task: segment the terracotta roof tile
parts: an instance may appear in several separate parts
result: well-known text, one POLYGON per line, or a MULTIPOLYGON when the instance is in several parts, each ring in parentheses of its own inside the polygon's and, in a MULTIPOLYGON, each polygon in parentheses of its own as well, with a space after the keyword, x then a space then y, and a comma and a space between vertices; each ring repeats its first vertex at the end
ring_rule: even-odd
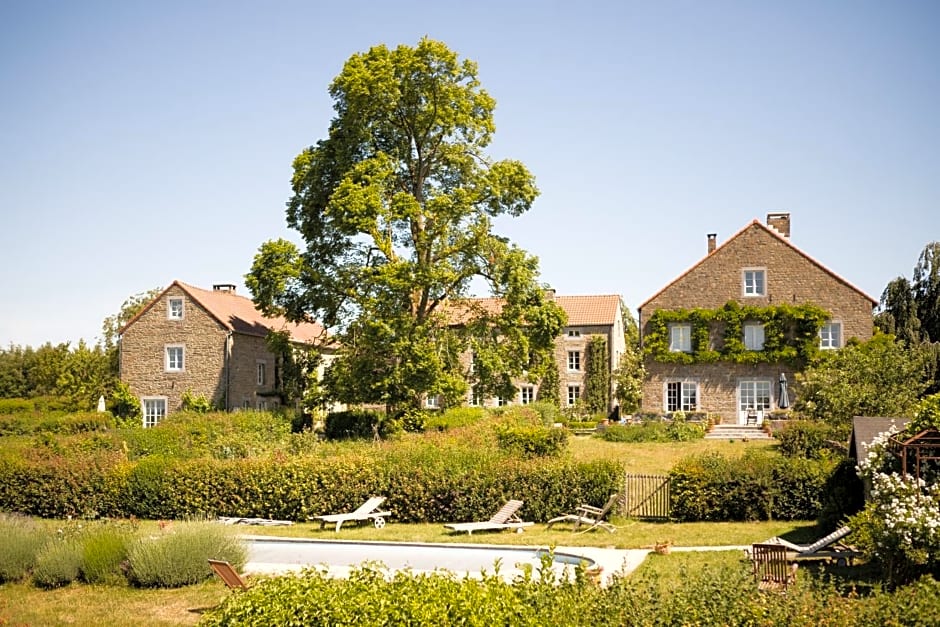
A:
MULTIPOLYGON (((590 296, 555 296, 553 301, 566 312, 568 319, 568 326, 609 325, 613 324, 618 315, 618 306, 621 300, 619 295, 592 295, 590 296)), ((494 314, 498 313, 502 304, 502 299, 491 297, 465 299, 469 307, 478 307, 487 313, 494 314)), ((467 315, 465 311, 460 315, 461 308, 454 306, 450 310, 455 322, 463 321, 467 315)))
POLYGON ((125 325, 121 332, 129 326, 175 285, 184 291, 222 325, 233 332, 263 337, 271 330, 280 331, 289 331, 292 339, 298 342, 310 344, 322 342, 326 336, 324 328, 319 323, 302 323, 298 324, 289 322, 282 317, 268 318, 261 314, 250 299, 231 292, 207 290, 190 285, 177 280, 168 287, 135 317, 125 325))

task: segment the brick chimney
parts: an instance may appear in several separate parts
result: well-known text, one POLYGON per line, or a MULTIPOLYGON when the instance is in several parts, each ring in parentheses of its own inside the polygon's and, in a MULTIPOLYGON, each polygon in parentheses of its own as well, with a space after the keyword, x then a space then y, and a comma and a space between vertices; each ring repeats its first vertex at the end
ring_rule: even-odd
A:
POLYGON ((790 218, 790 213, 767 213, 767 226, 772 228, 785 238, 789 239, 791 231, 790 218))
POLYGON ((556 290, 553 288, 545 286, 547 287, 543 287, 543 296, 546 301, 555 301, 556 294, 556 290))
POLYGON ((221 292, 235 294, 236 288, 235 284, 213 284, 213 291, 217 292, 221 292))
POLYGON ((717 233, 708 233, 707 236, 707 251, 709 254, 715 251, 716 247, 716 243, 717 233))

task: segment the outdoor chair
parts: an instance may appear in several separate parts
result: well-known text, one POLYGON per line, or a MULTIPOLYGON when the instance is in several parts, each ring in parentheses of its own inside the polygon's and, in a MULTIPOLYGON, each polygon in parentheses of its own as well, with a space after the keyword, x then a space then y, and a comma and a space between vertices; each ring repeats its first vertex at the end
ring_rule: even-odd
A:
POLYGON ((385 497, 377 496, 369 499, 353 512, 315 516, 310 518, 310 520, 319 520, 321 531, 327 523, 336 523, 335 531, 338 532, 344 522, 352 521, 357 523, 371 519, 375 528, 380 529, 385 526, 385 517, 390 516, 391 511, 377 511, 385 500, 385 497))
POLYGON ((520 500, 509 500, 487 521, 444 524, 444 528, 457 532, 466 531, 470 536, 475 531, 514 529, 520 534, 526 527, 533 526, 533 522, 525 522, 516 514, 524 502, 520 500))
POLYGON ((576 513, 562 515, 548 521, 546 529, 550 529, 555 524, 565 522, 573 523, 572 531, 582 533, 598 528, 602 528, 612 533, 618 528, 604 519, 619 500, 621 496, 617 493, 613 493, 602 508, 584 504, 576 508, 576 513), (582 525, 587 526, 582 530, 580 529, 582 525))
POLYGON ((247 583, 232 566, 229 562, 221 560, 208 559, 208 562, 213 571, 221 578, 230 589, 237 590, 247 590, 249 587, 247 583))
POLYGON ((788 550, 785 546, 778 544, 753 544, 750 553, 753 573, 759 590, 766 591, 784 591, 796 582, 797 563, 788 561, 788 550))
POLYGON ((773 544, 780 545, 795 553, 795 559, 827 558, 841 566, 850 564, 861 554, 849 545, 844 544, 842 540, 851 533, 851 527, 844 526, 812 543, 804 545, 790 542, 780 537, 774 537, 767 540, 762 544, 773 544))

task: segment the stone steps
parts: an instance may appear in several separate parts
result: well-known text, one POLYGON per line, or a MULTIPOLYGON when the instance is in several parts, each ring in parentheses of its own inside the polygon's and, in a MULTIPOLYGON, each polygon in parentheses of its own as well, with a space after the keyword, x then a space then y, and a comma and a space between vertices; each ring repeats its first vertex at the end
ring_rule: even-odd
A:
POLYGON ((718 424, 713 426, 712 430, 705 435, 705 439, 742 440, 772 440, 773 438, 765 432, 758 426, 750 426, 730 424, 718 424))

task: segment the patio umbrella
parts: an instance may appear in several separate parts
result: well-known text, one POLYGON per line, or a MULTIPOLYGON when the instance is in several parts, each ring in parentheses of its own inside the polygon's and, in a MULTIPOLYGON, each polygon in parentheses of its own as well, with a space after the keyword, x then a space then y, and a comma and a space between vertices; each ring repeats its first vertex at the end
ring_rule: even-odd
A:
POLYGON ((790 403, 788 395, 787 382, 785 373, 781 373, 779 379, 779 385, 780 387, 778 401, 778 407, 781 409, 785 409, 789 407, 790 403))

